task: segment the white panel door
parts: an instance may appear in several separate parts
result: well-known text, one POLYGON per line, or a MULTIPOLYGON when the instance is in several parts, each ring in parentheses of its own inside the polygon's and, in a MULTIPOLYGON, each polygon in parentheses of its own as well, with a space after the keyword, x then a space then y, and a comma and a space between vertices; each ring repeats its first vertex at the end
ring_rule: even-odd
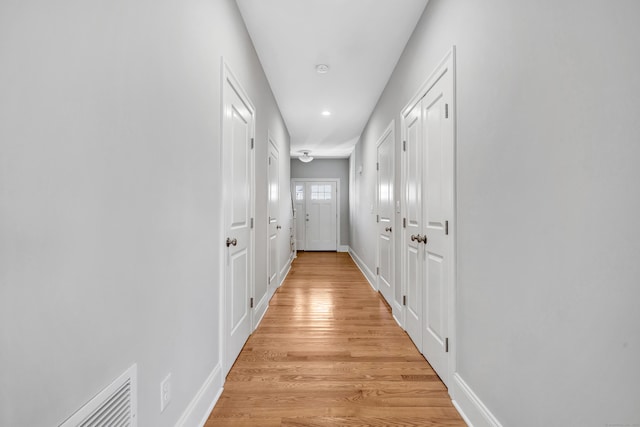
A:
POLYGON ((394 211, 394 138, 393 125, 390 125, 384 133, 377 146, 377 186, 378 228, 377 261, 378 270, 377 281, 378 289, 389 305, 393 307, 394 289, 394 241, 393 237, 394 211))
POLYGON ((223 182, 224 230, 225 234, 224 297, 224 372, 226 376, 251 332, 252 312, 250 305, 253 277, 253 257, 251 220, 252 214, 253 182, 253 162, 254 108, 229 70, 225 67, 223 86, 223 133, 222 146, 223 182))
POLYGON ((422 347, 424 355, 446 385, 448 381, 448 295, 450 284, 450 274, 452 258, 452 244, 449 235, 449 220, 453 215, 453 173, 454 169, 453 120, 448 118, 448 105, 452 102, 452 72, 448 70, 427 93, 422 102, 423 116, 424 160, 423 210, 423 222, 427 241, 424 247, 425 252, 424 275, 424 305, 423 340, 422 347))
POLYGON ((268 271, 268 282, 269 286, 276 286, 279 282, 278 278, 279 270, 278 237, 281 226, 279 223, 279 206, 280 202, 279 189, 279 175, 278 150, 270 140, 269 148, 268 167, 268 271))
POLYGON ((305 241, 306 219, 306 202, 305 191, 306 185, 302 182, 294 182, 292 185, 292 190, 296 215, 295 222, 296 220, 296 250, 305 251, 305 241))
POLYGON ((305 251, 337 251, 337 189, 336 182, 307 182, 306 187, 306 203, 305 222, 306 226, 305 235, 305 251))
POLYGON ((405 213, 403 235, 404 282, 405 288, 404 298, 405 310, 404 327, 416 346, 421 350, 422 342, 422 309, 423 249, 420 241, 423 224, 422 203, 422 144, 422 125, 420 103, 407 114, 403 123, 405 142, 404 140, 405 174, 404 199, 405 213))

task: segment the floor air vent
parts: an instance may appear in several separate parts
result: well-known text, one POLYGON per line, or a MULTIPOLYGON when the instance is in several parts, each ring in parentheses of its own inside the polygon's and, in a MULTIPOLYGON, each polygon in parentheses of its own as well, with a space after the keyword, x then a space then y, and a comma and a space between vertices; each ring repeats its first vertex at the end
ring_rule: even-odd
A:
POLYGON ((103 390, 63 423, 60 427, 136 427, 137 400, 136 397, 136 378, 137 370, 135 364, 110 385, 103 390))

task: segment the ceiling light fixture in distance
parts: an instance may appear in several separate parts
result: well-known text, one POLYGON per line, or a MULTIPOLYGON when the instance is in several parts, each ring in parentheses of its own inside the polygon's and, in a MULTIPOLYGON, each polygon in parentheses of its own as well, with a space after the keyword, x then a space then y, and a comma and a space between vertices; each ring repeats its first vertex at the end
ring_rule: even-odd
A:
POLYGON ((321 114, 324 116, 330 116, 331 114, 331 112, 327 110, 323 110, 321 114))
POLYGON ((304 163, 308 163, 312 161, 314 157, 310 156, 309 155, 310 151, 302 151, 303 155, 299 157, 300 158, 298 159, 304 163))
POLYGON ((329 66, 325 64, 318 64, 317 66, 316 64, 316 69, 317 73, 321 74, 325 74, 328 73, 329 69, 329 66))

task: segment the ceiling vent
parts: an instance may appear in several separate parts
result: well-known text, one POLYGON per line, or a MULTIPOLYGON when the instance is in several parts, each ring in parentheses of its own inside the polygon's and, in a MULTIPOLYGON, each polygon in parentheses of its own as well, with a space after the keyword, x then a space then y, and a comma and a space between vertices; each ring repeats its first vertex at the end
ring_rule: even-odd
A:
POLYGON ((117 379, 82 407, 59 427, 137 427, 137 400, 136 396, 137 388, 137 368, 135 364, 117 379))

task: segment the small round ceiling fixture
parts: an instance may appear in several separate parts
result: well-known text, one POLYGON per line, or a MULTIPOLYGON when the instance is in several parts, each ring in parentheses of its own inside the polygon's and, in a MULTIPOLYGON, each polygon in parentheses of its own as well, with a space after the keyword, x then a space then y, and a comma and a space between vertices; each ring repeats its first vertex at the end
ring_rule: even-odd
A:
POLYGON ((309 156, 310 151, 308 150, 304 150, 306 151, 302 151, 303 155, 299 157, 299 160, 303 162, 304 163, 308 163, 312 161, 313 160, 313 156, 309 156))
POLYGON ((330 116, 331 114, 331 112, 327 110, 323 110, 321 114, 324 116, 330 116))
POLYGON ((316 64, 316 69, 317 73, 321 74, 325 74, 328 73, 329 69, 329 66, 325 64, 318 64, 317 66, 316 64))

